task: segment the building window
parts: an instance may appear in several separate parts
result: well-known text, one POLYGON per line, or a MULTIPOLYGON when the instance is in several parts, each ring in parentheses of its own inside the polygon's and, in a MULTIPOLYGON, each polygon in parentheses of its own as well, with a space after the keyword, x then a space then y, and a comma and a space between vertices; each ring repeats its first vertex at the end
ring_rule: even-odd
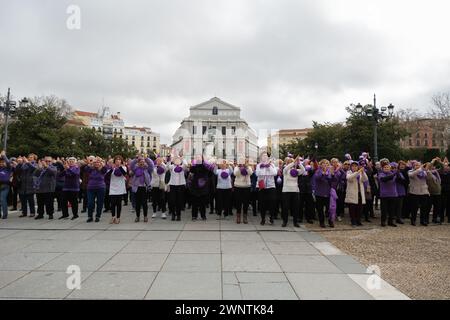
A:
POLYGON ((135 141, 132 141, 132 146, 135 146, 135 141))
POLYGON ((226 156, 226 154, 225 149, 223 149, 222 156, 224 159, 226 156))
POLYGON ((206 126, 202 126, 202 133, 204 136, 207 130, 207 127, 206 126))
POLYGON ((195 135, 197 131, 196 128, 197 130, 196 126, 193 126, 192 129, 192 134, 194 134, 195 135))
POLYGON ((153 141, 156 141, 157 140, 155 136, 153 139, 153 141))
POLYGON ((226 127, 222 127, 222 135, 226 135, 226 127))
POLYGON ((150 147, 150 143, 148 141, 147 143, 147 147, 150 147))
POLYGON ((419 147, 420 145, 420 140, 416 140, 416 146, 419 147))
POLYGON ((436 146, 436 140, 432 140, 432 146, 436 146))
POLYGON ((233 136, 236 132, 236 127, 234 126, 231 127, 232 132, 233 136))
POLYGON ((147 141, 150 141, 150 137, 147 137, 147 141))
POLYGON ((420 138, 420 133, 417 133, 416 136, 416 138, 420 138))
POLYGON ((424 135, 424 138, 428 138, 428 134, 426 132, 424 135))
POLYGON ((144 143, 142 141, 141 143, 141 147, 144 147, 144 143))
POLYGON ((141 136, 141 140, 144 140, 144 136, 141 136))
POLYGON ((426 140, 424 140, 424 146, 427 147, 428 147, 428 141, 426 140))
POLYGON ((213 115, 218 115, 218 108, 217 107, 213 107, 212 112, 213 115))
POLYGON ((134 141, 135 140, 135 136, 132 136, 132 140, 134 141))

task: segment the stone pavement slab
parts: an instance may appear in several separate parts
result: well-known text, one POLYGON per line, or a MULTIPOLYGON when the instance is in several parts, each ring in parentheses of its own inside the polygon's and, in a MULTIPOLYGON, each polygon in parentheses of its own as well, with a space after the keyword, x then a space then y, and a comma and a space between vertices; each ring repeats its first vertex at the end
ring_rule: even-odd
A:
POLYGON ((214 215, 207 215, 208 221, 191 221, 189 210, 182 214, 182 221, 173 221, 157 218, 147 222, 134 223, 134 214, 129 212, 129 207, 124 207, 120 225, 109 225, 110 215, 105 213, 99 223, 86 223, 85 213, 77 221, 20 219, 14 214, 0 224, 0 298, 59 299, 287 299, 408 299, 401 292, 382 280, 380 289, 368 289, 367 282, 371 274, 365 274, 367 268, 332 245, 318 234, 302 228, 281 227, 281 220, 276 220, 274 225, 259 226, 259 217, 249 216, 249 224, 236 224, 231 217, 227 220, 216 220, 214 215), (66 272, 69 265, 78 265, 81 270, 81 290, 67 289, 66 282, 69 276, 66 272))
POLYGON ((96 272, 82 282, 80 290, 75 290, 66 298, 71 299, 143 299, 147 293, 154 280, 157 273, 155 272, 96 272))
POLYGON ((211 300, 217 300, 222 298, 221 281, 221 272, 160 272, 145 299, 188 299, 211 300))

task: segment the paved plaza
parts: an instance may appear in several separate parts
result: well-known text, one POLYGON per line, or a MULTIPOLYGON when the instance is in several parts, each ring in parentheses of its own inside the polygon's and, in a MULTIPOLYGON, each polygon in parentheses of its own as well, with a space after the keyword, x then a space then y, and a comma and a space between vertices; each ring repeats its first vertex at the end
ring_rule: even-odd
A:
POLYGON ((134 223, 134 214, 129 212, 129 207, 124 207, 121 225, 109 225, 110 214, 106 212, 99 223, 86 223, 85 213, 77 221, 65 220, 36 220, 29 218, 19 218, 17 213, 11 213, 8 219, 0 221, 0 299, 234 299, 409 299, 405 295, 384 281, 377 282, 377 277, 367 273, 367 268, 332 245, 319 235, 304 228, 281 228, 281 220, 276 220, 276 226, 260 226, 258 217, 251 217, 249 223, 237 225, 231 220, 216 220, 216 215, 209 215, 207 221, 191 221, 189 209, 183 214, 182 221, 175 222, 158 218, 148 222, 134 223), (81 289, 68 289, 66 282, 71 275, 66 272, 69 265, 78 265, 81 271, 81 289))

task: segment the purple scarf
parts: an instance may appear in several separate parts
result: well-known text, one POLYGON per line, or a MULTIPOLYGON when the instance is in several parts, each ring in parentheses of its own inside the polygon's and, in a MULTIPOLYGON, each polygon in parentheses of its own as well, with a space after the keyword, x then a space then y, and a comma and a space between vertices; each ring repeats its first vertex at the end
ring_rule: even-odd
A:
POLYGON ((334 188, 331 188, 330 191, 330 198, 329 213, 329 217, 332 222, 334 222, 336 219, 336 214, 337 202, 336 200, 338 199, 336 191, 334 188))

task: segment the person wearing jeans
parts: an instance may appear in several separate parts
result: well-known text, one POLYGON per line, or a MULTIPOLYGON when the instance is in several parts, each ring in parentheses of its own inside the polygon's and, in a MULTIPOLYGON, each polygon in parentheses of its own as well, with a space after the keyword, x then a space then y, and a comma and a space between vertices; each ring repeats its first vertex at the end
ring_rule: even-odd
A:
POLYGON ((88 211, 88 223, 93 221, 93 214, 95 206, 95 200, 97 200, 96 215, 95 222, 99 222, 102 212, 106 187, 105 186, 105 175, 107 171, 105 164, 101 158, 97 157, 92 163, 86 166, 84 170, 89 174, 87 185, 88 211))
POLYGON ((6 156, 5 151, 2 151, 0 155, 0 197, 1 205, 0 210, 1 208, 0 216, 2 219, 6 219, 8 215, 8 195, 10 187, 10 178, 12 173, 12 169, 9 161, 6 156))

